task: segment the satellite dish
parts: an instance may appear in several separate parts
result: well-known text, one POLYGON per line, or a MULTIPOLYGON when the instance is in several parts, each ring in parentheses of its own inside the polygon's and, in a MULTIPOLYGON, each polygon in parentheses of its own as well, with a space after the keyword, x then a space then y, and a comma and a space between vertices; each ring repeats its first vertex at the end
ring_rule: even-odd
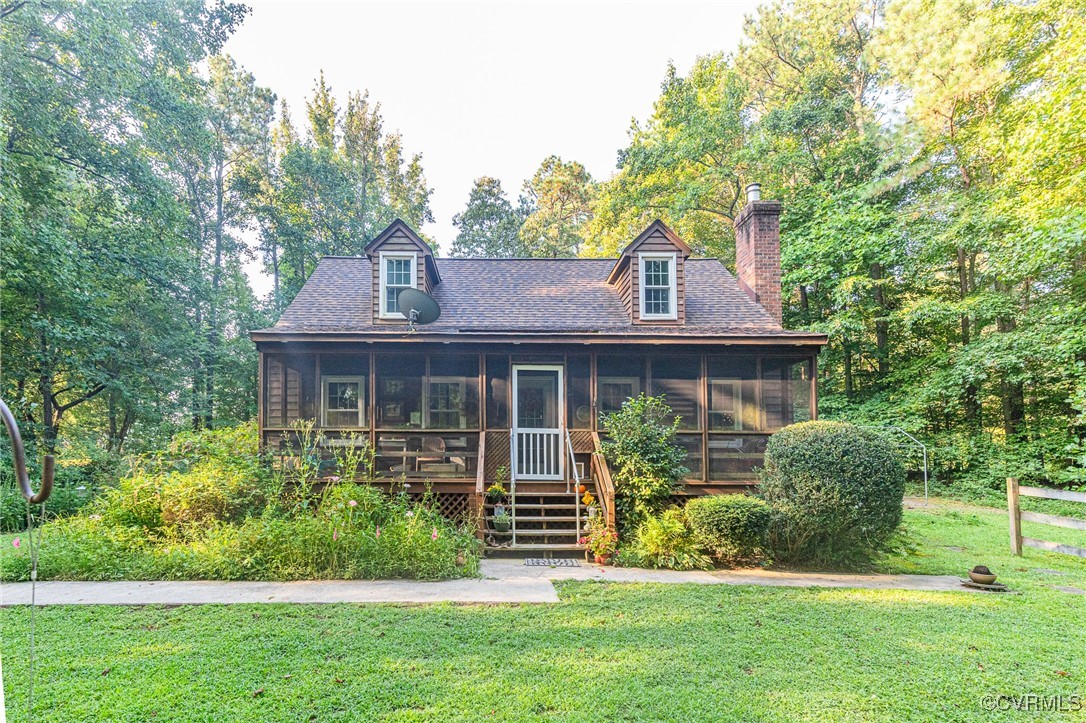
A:
POLYGON ((441 311, 439 304, 432 296, 420 290, 409 288, 405 288, 398 293, 397 298, 398 305, 401 311, 408 319, 408 329, 413 332, 416 324, 423 325, 432 323, 440 317, 441 311))

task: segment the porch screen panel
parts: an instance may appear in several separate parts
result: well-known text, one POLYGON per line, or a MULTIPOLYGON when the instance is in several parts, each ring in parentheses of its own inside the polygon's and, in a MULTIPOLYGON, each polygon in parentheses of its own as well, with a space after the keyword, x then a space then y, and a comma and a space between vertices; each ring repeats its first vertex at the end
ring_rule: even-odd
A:
POLYGON ((508 356, 487 354, 486 359, 486 382, 487 388, 485 392, 486 401, 487 427, 491 429, 509 429, 509 414, 510 382, 509 378, 510 360, 508 356))
POLYGON ((752 357, 718 357, 710 356, 707 362, 708 382, 708 424, 710 432, 758 431, 761 427, 761 413, 758 401, 756 360, 752 357))
POLYGON ((425 389, 425 413, 422 418, 426 429, 479 429, 479 393, 478 389, 479 361, 477 355, 431 355, 430 360, 430 372, 425 389))
POLYGON ((423 383, 425 375, 425 358, 421 356, 378 356, 376 364, 376 423, 379 428, 394 429, 421 429, 423 424, 423 383))
POLYGON ((691 480, 700 480, 703 478, 702 461, 702 438, 700 434, 678 434, 675 438, 676 445, 682 448, 686 453, 686 459, 684 462, 689 471, 684 478, 691 480))
POLYGON ((652 396, 663 396, 675 415, 680 417, 679 428, 683 430, 700 430, 700 389, 701 366, 699 357, 654 357, 652 362, 651 391, 652 396))
POLYGON ((810 420, 810 390, 809 361, 805 359, 793 359, 767 358, 762 361, 762 388, 763 404, 765 411, 766 431, 775 431, 790 424, 810 420))
POLYGON ((265 403, 266 427, 286 427, 299 420, 316 418, 316 397, 315 360, 313 356, 301 356, 272 354, 266 357, 265 403))
POLYGON ((570 429, 592 429, 591 397, 590 395, 591 377, 590 357, 586 356, 571 356, 567 357, 566 368, 567 402, 568 402, 567 422, 570 429))
POLYGON ((611 413, 619 410, 626 399, 637 396, 645 390, 645 358, 638 355, 614 356, 601 354, 597 359, 597 415, 611 413))

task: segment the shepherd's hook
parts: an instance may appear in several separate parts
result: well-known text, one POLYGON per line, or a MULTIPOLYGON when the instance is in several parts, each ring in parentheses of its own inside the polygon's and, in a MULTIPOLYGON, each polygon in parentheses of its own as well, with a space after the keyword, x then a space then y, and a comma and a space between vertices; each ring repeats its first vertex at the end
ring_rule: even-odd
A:
POLYGON ((25 452, 21 436, 15 418, 6 404, 0 398, 0 414, 7 429, 11 441, 15 472, 22 495, 32 504, 40 504, 45 502, 50 495, 53 487, 54 473, 54 458, 51 454, 45 456, 43 462, 41 485, 37 493, 31 488, 26 466, 25 452))

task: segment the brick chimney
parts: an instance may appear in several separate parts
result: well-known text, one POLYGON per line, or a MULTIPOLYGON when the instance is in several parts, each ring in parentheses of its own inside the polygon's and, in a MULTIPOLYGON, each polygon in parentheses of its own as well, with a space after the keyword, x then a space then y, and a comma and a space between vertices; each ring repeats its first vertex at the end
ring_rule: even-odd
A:
POLYGON ((752 183, 747 186, 747 201, 736 218, 734 224, 736 239, 736 265, 739 284, 751 298, 765 308, 778 323, 782 323, 780 240, 780 216, 782 206, 778 201, 762 201, 760 184, 752 183))

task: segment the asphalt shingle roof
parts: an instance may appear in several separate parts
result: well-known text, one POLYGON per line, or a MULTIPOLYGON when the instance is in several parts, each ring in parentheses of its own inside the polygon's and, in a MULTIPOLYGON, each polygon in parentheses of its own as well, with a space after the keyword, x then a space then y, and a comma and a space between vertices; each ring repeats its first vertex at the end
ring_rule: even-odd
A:
MULTIPOLYGON (((438 258, 442 281, 432 292, 442 309, 440 320, 423 328, 427 334, 472 333, 618 334, 634 336, 656 335, 713 337, 718 336, 813 336, 808 333, 783 330, 760 305, 751 300, 724 266, 715 259, 686 259, 686 324, 657 326, 631 323, 617 289, 605 282, 615 260, 609 259, 488 259, 438 258)), ((403 326, 372 323, 372 267, 368 257, 325 257, 275 325, 256 334, 304 334, 308 333, 402 335, 403 326)))

